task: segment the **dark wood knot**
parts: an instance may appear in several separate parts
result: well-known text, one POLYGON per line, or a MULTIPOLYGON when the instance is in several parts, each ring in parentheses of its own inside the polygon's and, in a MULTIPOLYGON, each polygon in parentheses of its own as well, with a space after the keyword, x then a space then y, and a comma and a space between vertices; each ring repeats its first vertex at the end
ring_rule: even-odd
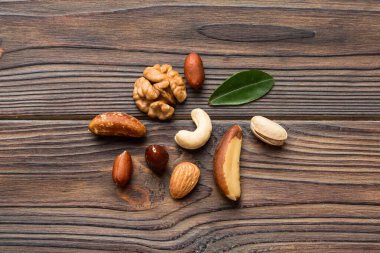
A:
POLYGON ((293 39, 297 39, 310 38, 315 37, 315 32, 313 31, 284 26, 262 25, 236 24, 214 24, 210 25, 204 25, 197 29, 199 33, 207 37, 220 40, 239 42, 266 42, 286 40, 293 39))

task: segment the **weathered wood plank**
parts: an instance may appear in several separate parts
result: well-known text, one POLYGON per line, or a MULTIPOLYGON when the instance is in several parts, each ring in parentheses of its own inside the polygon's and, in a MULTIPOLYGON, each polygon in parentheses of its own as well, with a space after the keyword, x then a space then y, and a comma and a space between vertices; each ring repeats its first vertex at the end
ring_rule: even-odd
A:
POLYGON ((74 8, 69 2, 56 9, 55 4, 44 2, 45 7, 37 10, 33 2, 6 2, 0 15, 0 37, 5 53, 0 62, 0 118, 6 119, 22 117, 27 118, 88 118, 97 113, 107 111, 125 111, 138 116, 143 115, 134 107, 131 95, 132 86, 145 67, 158 63, 169 63, 182 72, 183 59, 190 50, 198 51, 203 57, 206 68, 206 86, 201 93, 190 92, 188 101, 177 109, 176 118, 188 118, 190 110, 197 106, 208 108, 207 99, 216 86, 236 71, 249 68, 264 69, 276 78, 276 85, 269 95, 259 101, 240 107, 215 108, 210 112, 214 117, 249 118, 253 113, 284 118, 380 118, 380 101, 380 48, 376 35, 380 33, 378 8, 367 9, 375 3, 368 1, 359 7, 357 3, 335 1, 328 4, 323 3, 310 5, 294 2, 289 7, 285 4, 281 7, 273 1, 263 4, 237 3, 221 3, 214 6, 212 0, 203 6, 187 4, 149 4, 139 7, 120 2, 113 2, 103 11, 98 11, 105 5, 83 2, 82 9, 74 8), (17 13, 16 9, 28 13, 17 13))
POLYGON ((244 135, 241 163, 243 196, 237 205, 223 198, 215 186, 212 174, 212 156, 216 144, 223 133, 232 124, 225 121, 214 121, 214 131, 211 139, 205 147, 196 151, 186 151, 176 146, 172 138, 178 129, 192 129, 192 122, 180 120, 158 124, 147 120, 148 137, 143 140, 128 140, 117 138, 97 138, 88 133, 86 127, 87 121, 0 121, 0 193, 0 250, 11 250, 14 246, 29 251, 45 248, 45 250, 114 250, 165 251, 177 249, 186 252, 198 251, 233 250, 240 253, 250 249, 284 252, 303 249, 307 252, 315 252, 319 249, 328 249, 332 252, 369 251, 379 250, 380 230, 380 141, 380 121, 326 121, 322 122, 280 121, 290 134, 287 143, 283 148, 272 148, 254 138, 249 129, 249 121, 236 121, 243 127, 244 135), (154 143, 165 144, 170 154, 170 169, 178 162, 185 160, 197 163, 202 171, 200 182, 193 193, 183 200, 175 201, 170 198, 168 191, 168 182, 171 169, 160 178, 147 169, 143 157, 145 146, 154 143), (128 149, 133 157, 135 170, 131 184, 124 190, 117 189, 112 182, 110 174, 113 158, 124 149, 128 149))
POLYGON ((210 252, 220 251, 243 252, 378 252, 380 248, 380 121, 297 121, 284 119, 380 119, 380 46, 376 36, 380 31, 380 5, 375 1, 254 1, 144 1, 27 1, 0 2, 0 47, 6 49, 0 61, 0 154, 0 251, 45 252, 153 251, 210 252), (199 93, 189 90, 189 100, 183 105, 177 106, 176 119, 188 119, 192 108, 204 107, 215 120, 213 137, 203 149, 188 152, 175 145, 173 135, 180 129, 192 129, 192 122, 180 120, 163 123, 146 121, 149 131, 148 138, 134 141, 116 138, 96 138, 86 131, 87 121, 73 119, 87 119, 104 111, 125 111, 144 119, 135 107, 131 98, 132 86, 145 67, 157 63, 170 63, 181 72, 185 55, 193 49, 203 56, 207 77, 205 88, 199 93), (221 196, 212 178, 212 157, 215 146, 222 134, 233 121, 243 126, 245 136, 241 160, 243 197, 239 203, 231 203, 221 196), (264 69, 275 77, 276 85, 269 95, 259 101, 239 107, 210 108, 206 100, 219 83, 233 73, 248 68, 264 69), (184 160, 196 162, 202 169, 201 181, 193 193, 181 201, 171 200, 167 189, 171 169, 160 178, 147 169, 143 158, 144 148, 153 143, 165 144, 170 154, 170 168, 184 160), (255 113, 282 119, 290 137, 284 148, 272 148, 255 139, 249 129, 249 122, 235 119, 250 119, 255 113), (126 148, 133 154, 135 170, 133 180, 126 190, 115 188, 110 176, 113 157, 126 148), (15 119, 72 119, 68 120, 8 120, 15 119))
POLYGON ((0 20, 3 24, 0 28, 3 47, 9 52, 37 47, 41 48, 58 46, 75 47, 102 48, 153 52, 184 53, 184 49, 188 50, 197 50, 205 55, 286 56, 316 56, 320 57, 354 55, 375 55, 379 53, 379 46, 376 39, 373 35, 379 32, 378 22, 380 18, 377 12, 356 11, 323 10, 306 9, 302 11, 294 9, 216 6, 152 6, 126 10, 122 10, 100 13, 85 13, 74 15, 35 17, 7 15, 0 15, 0 20), (302 31, 309 36, 299 36, 302 31), (253 30, 258 34, 248 34, 253 30), (356 27, 351 27, 354 22, 356 27))
POLYGON ((304 9, 317 9, 363 11, 370 11, 375 12, 380 10, 380 8, 376 0, 356 1, 351 0, 347 1, 339 0, 318 1, 314 0, 296 1, 292 0, 282 1, 273 0, 263 1, 237 0, 194 0, 185 2, 180 0, 160 0, 162 1, 147 0, 143 2, 136 0, 113 0, 101 1, 81 0, 77 1, 73 0, 59 1, 40 0, 38 3, 28 0, 15 1, 1 1, 0 6, 1 14, 6 15, 41 16, 76 14, 100 12, 110 12, 118 10, 127 10, 145 7, 160 6, 176 6, 180 7, 197 6, 217 6, 240 7, 272 8, 285 9, 298 9, 301 11, 304 9))
MULTIPOLYGON (((194 107, 201 107, 209 110, 211 115, 219 118, 234 117, 250 118, 252 113, 285 118, 286 117, 379 117, 380 107, 380 61, 376 61, 376 57, 372 57, 371 62, 373 69, 366 64, 363 57, 350 57, 349 61, 345 58, 330 58, 329 63, 322 58, 300 63, 300 58, 252 57, 229 58, 214 56, 204 56, 207 80, 201 93, 189 89, 188 101, 176 107, 176 118, 189 118, 190 112, 194 107), (276 83, 272 91, 261 100, 239 107, 216 107, 212 108, 207 105, 208 98, 214 89, 231 74, 246 68, 255 68, 264 69, 275 77, 276 83)), ((5 55, 0 63, 4 67, 0 72, 0 85, 2 89, 0 96, 0 118, 25 117, 44 117, 89 118, 98 113, 108 111, 124 111, 140 117, 144 116, 135 106, 131 95, 134 81, 140 76, 145 66, 149 66, 159 62, 170 62, 182 73, 184 55, 152 54, 147 58, 145 53, 137 53, 101 50, 55 48, 57 49, 38 49, 25 51, 5 55), (78 61, 78 55, 83 55, 84 59, 78 61), (8 65, 11 61, 15 65, 8 65)))

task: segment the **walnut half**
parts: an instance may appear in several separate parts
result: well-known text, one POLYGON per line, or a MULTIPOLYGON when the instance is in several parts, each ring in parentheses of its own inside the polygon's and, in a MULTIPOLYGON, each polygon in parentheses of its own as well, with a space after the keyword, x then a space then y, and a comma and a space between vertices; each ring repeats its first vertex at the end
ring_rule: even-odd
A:
POLYGON ((178 102, 181 103, 185 100, 187 95, 185 83, 177 71, 173 70, 171 65, 165 64, 161 65, 157 64, 152 67, 145 68, 143 76, 136 80, 134 85, 133 98, 135 101, 137 107, 151 118, 157 118, 161 120, 170 119, 174 113, 174 109, 172 106, 178 102))

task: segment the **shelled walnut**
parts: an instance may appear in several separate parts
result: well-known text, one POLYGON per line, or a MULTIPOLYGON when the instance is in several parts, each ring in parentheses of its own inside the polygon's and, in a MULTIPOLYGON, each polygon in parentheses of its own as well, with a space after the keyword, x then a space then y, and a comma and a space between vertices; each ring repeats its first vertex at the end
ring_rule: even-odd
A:
POLYGON ((173 70, 171 65, 165 64, 161 65, 157 64, 152 67, 145 68, 143 76, 136 80, 134 85, 133 98, 135 101, 137 107, 151 118, 157 118, 161 120, 170 119, 174 113, 174 109, 173 107, 177 102, 181 103, 185 100, 187 95, 184 81, 177 71, 173 70))

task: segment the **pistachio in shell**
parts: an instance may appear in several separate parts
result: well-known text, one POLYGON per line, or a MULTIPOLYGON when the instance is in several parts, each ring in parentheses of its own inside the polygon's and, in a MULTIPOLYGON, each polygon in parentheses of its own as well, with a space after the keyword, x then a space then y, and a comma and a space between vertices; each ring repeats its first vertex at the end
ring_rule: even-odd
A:
POLYGON ((264 142, 271 145, 278 146, 282 146, 287 138, 287 133, 285 129, 277 123, 262 116, 254 116, 251 120, 251 124, 250 126, 252 131, 255 136, 264 142))

